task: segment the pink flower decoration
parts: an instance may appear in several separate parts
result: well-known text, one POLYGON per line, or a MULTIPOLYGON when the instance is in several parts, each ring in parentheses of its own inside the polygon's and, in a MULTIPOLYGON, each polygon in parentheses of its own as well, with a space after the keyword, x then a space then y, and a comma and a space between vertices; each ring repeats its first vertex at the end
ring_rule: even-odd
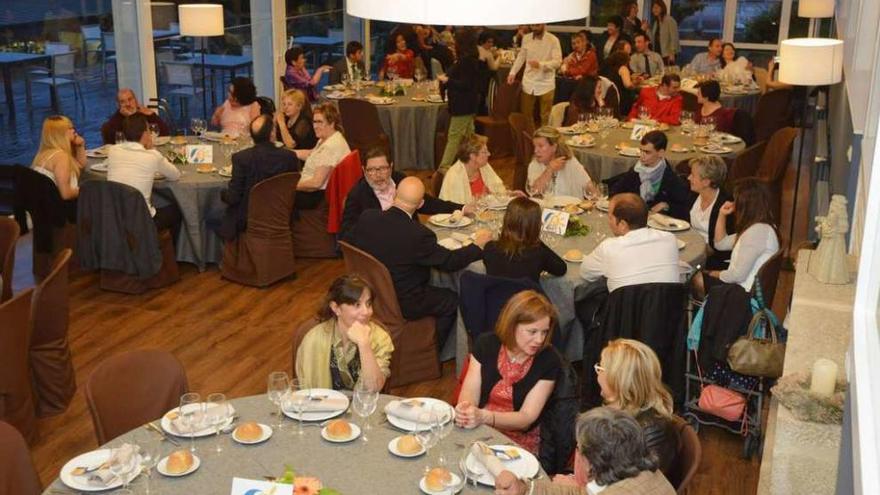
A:
POLYGON ((319 479, 312 477, 296 477, 294 480, 294 495, 317 495, 323 486, 319 479))

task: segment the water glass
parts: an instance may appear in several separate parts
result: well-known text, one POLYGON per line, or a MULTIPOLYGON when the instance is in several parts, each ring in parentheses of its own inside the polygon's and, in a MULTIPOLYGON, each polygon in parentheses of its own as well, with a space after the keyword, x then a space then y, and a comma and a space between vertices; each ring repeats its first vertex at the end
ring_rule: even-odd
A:
POLYGON ((190 128, 196 136, 201 137, 202 133, 206 130, 206 124, 203 119, 193 118, 190 123, 190 128))
POLYGON ((475 460, 469 463, 467 460, 469 457, 473 449, 474 442, 464 451, 459 462, 459 467, 464 474, 465 482, 470 479, 474 488, 476 488, 478 484, 478 480, 485 472, 482 467, 481 463, 475 460))
POLYGON ((115 136, 115 142, 116 144, 120 144, 125 142, 128 140, 126 140, 124 132, 120 131, 116 131, 115 136))
POLYGON ((341 75, 341 82, 345 88, 349 88, 351 84, 351 76, 346 72, 341 75))
POLYGON ((151 495, 151 474, 153 469, 158 463, 161 457, 162 447, 162 441, 161 437, 151 436, 139 443, 141 459, 141 465, 142 469, 145 474, 145 487, 144 494, 151 495))
POLYGON ((640 105, 638 111, 639 120, 646 121, 650 119, 650 113, 647 107, 648 106, 640 105))
POLYGON ((178 414, 182 424, 189 430, 191 443, 190 448, 191 452, 195 452, 194 433, 196 429, 202 426, 204 419, 204 403, 201 402, 201 396, 197 393, 186 393, 181 396, 178 410, 178 414))
POLYGON ((286 372, 280 371, 269 373, 267 389, 267 396, 271 403, 275 404, 277 408, 278 420, 275 427, 279 429, 283 428, 283 417, 282 404, 285 398, 289 395, 290 389, 290 381, 286 372))
MULTIPOLYGON (((448 404, 437 404, 431 409, 437 419, 438 427, 438 442, 446 438, 451 433, 453 426, 453 409, 448 404)), ((438 459, 438 463, 442 466, 447 465, 447 460, 441 449, 438 459)))
POLYGON ((224 394, 220 393, 212 393, 207 397, 206 414, 206 422, 214 427, 216 436, 218 440, 215 447, 215 452, 220 453, 223 451, 222 443, 219 439, 221 429, 231 417, 231 413, 230 406, 224 394))
MULTIPOLYGON (((439 423, 436 414, 432 411, 425 411, 419 414, 417 423, 418 427, 416 434, 417 441, 425 448, 426 454, 426 459, 430 459, 430 450, 439 440, 440 432, 439 423)), ((429 460, 424 472, 427 473, 432 467, 429 460)))
POLYGON ((159 129, 158 124, 154 123, 150 123, 149 126, 149 130, 151 134, 153 141, 157 140, 159 136, 159 129))
POLYGON ((290 382, 290 391, 289 402, 298 416, 298 424, 297 435, 304 435, 303 422, 303 418, 305 406, 311 399, 311 395, 312 389, 308 387, 304 381, 299 379, 292 379, 290 382))
POLYGON ((352 406, 356 415, 360 417, 363 431, 362 438, 364 442, 368 442, 367 431, 371 429, 369 421, 370 416, 374 413, 377 407, 379 393, 362 380, 358 380, 353 393, 353 401, 352 406))

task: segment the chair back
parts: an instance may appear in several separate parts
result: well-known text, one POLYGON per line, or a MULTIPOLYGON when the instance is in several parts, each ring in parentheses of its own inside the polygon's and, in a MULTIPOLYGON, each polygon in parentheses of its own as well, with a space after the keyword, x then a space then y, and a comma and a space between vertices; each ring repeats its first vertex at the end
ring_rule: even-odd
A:
POLYGON ((775 296, 779 274, 781 270, 784 249, 780 249, 760 267, 756 276, 756 284, 754 284, 752 289, 753 293, 757 291, 757 286, 760 285, 760 289, 764 304, 768 308, 772 307, 775 296))
POLYGON ((495 120, 507 121, 507 117, 513 112, 518 110, 519 96, 521 83, 517 81, 513 84, 508 84, 505 82, 494 84, 494 96, 491 102, 490 114, 495 120))
POLYGON ((292 367, 291 368, 291 378, 297 378, 296 369, 296 360, 298 349, 309 330, 318 324, 319 320, 314 316, 309 318, 297 325, 295 327, 292 339, 291 360, 292 367))
POLYGON ((767 145, 767 141, 761 141, 737 153, 728 171, 726 182, 726 187, 728 191, 732 191, 733 185, 738 179, 755 175, 767 145))
POLYGON ((102 44, 104 52, 115 52, 115 36, 114 32, 102 32, 102 44))
POLYGON ((769 74, 766 68, 758 67, 754 67, 753 72, 754 76, 760 90, 761 94, 767 93, 767 82, 769 78, 769 74))
POLYGON ((459 305, 463 322, 468 333, 475 339, 483 333, 493 331, 498 318, 504 306, 515 294, 527 290, 534 290, 542 294, 541 286, 528 278, 514 279, 492 276, 466 270, 461 273, 459 305))
POLYGON ((526 131, 522 131, 521 145, 522 149, 521 153, 523 158, 522 164, 517 167, 514 174, 514 190, 526 191, 528 176, 528 167, 533 157, 534 153, 533 134, 526 131))
POLYGON ((100 445, 132 429, 159 418, 169 410, 179 405, 180 396, 189 391, 185 370, 175 356, 167 352, 158 350, 136 350, 115 355, 98 364, 87 380, 85 387, 85 398, 91 414, 97 442, 100 445))
POLYGON ((754 123, 751 114, 747 111, 739 108, 734 110, 732 125, 732 134, 742 139, 745 143, 747 147, 752 146, 755 142, 755 134, 754 123))
POLYGON ((688 111, 695 112, 699 111, 700 106, 697 100, 697 96, 695 94, 688 91, 680 91, 679 93, 682 97, 682 110, 688 111))
POLYGON ((261 181, 253 186, 249 195, 247 218, 247 235, 265 239, 280 238, 290 238, 290 217, 294 202, 296 185, 300 177, 300 173, 289 172, 280 174, 261 181))
POLYGON ((244 56, 248 57, 253 55, 253 46, 249 44, 245 44, 241 46, 242 50, 242 56, 244 56))
POLYGON ((404 321, 390 273, 383 263, 368 253, 344 241, 339 241, 347 272, 361 276, 370 286, 373 291, 373 306, 375 318, 382 323, 384 327, 388 329, 400 327, 404 321))
POLYGON ((699 467, 702 454, 701 443, 695 430, 685 421, 681 417, 673 416, 676 431, 678 435, 678 448, 674 459, 669 469, 668 480, 675 489, 678 495, 685 494, 699 467))
POLYGON ((445 175, 439 170, 435 170, 434 174, 431 177, 430 190, 431 194, 435 197, 439 197, 445 175))
POLYGON ((376 107, 368 101, 354 98, 343 98, 338 101, 341 118, 345 136, 351 147, 365 150, 382 142, 383 131, 376 107))
POLYGON ((68 248, 61 251, 54 262, 52 270, 34 290, 31 309, 32 332, 29 349, 37 416, 42 417, 60 414, 64 412, 72 400, 76 390, 75 376, 68 339, 69 311, 68 268, 73 251, 68 248))
POLYGON ((162 65, 165 69, 166 81, 169 85, 180 86, 194 86, 193 65, 184 63, 172 62, 163 62, 162 65))
POLYGON ((13 426, 0 420, 0 481, 0 495, 39 495, 42 491, 40 481, 32 460, 27 444, 22 436, 13 426))
POLYGON ((52 73, 53 77, 64 76, 73 76, 75 73, 75 62, 76 52, 69 52, 67 53, 57 54, 52 56, 52 73))
POLYGON ((0 333, 0 420, 5 421, 17 428, 29 443, 33 443, 38 437, 28 354, 28 348, 31 331, 30 313, 33 289, 21 292, 11 299, 0 305, 0 321, 3 327, 0 333))
POLYGON ((527 167, 531 159, 531 154, 528 150, 531 145, 532 134, 534 133, 534 121, 523 114, 519 112, 513 112, 508 117, 508 122, 510 126, 514 145, 514 149, 516 161, 513 186, 514 190, 524 190, 525 184, 527 177, 527 167))
POLYGON ((791 124, 792 118, 792 90, 787 88, 770 91, 761 95, 757 103, 754 117, 755 127, 755 136, 757 141, 769 140, 772 135, 779 129, 791 124))
POLYGON ((563 125, 563 123, 566 111, 570 103, 566 101, 554 104, 551 110, 549 118, 549 125, 554 127, 558 127, 563 125))
POLYGON ((772 135, 762 156, 757 170, 755 174, 757 177, 768 181, 774 183, 782 180, 788 165, 792 158, 793 144, 799 129, 792 127, 786 127, 778 130, 772 135))
POLYGON ((81 32, 85 41, 92 40, 101 40, 101 30, 99 24, 95 24, 93 25, 81 25, 81 32))
POLYGON ((264 96, 257 97, 257 101, 260 107, 260 114, 267 114, 273 117, 276 112, 276 107, 274 102, 271 98, 264 96))
POLYGON ((15 248, 19 235, 20 229, 16 221, 11 218, 4 217, 0 217, 0 281, 2 281, 2 286, 0 286, 0 303, 4 302, 12 297, 12 281, 14 273, 14 268, 15 248))
POLYGON ((612 109, 616 117, 621 114, 620 104, 620 91, 614 83, 609 79, 603 76, 599 76, 599 80, 602 82, 603 86, 608 88, 605 93, 604 100, 605 106, 612 109))

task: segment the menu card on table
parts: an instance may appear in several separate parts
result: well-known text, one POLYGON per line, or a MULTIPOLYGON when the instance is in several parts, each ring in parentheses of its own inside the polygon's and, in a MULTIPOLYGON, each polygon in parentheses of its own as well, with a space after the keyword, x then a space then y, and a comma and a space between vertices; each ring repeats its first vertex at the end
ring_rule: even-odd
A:
POLYGON ((213 163, 213 145, 187 145, 185 148, 186 159, 188 163, 197 164, 209 164, 213 163))
POLYGON ((638 123, 636 123, 633 127, 630 138, 632 140, 639 141, 643 138, 645 134, 649 132, 653 129, 652 126, 638 123))
POLYGON ((294 485, 290 484, 285 484, 266 481, 253 480, 234 477, 232 484, 231 495, 293 495, 294 485))
POLYGON ((570 214, 563 211, 546 208, 544 208, 542 214, 542 230, 560 235, 564 235, 566 231, 570 214))

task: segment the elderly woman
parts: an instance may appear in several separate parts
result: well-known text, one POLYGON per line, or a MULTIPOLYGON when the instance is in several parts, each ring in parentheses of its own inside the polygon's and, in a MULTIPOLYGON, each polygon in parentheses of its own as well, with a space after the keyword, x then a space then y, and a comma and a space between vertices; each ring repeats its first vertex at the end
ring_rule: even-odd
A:
POLYGON ((439 195, 440 199, 463 204, 471 203, 481 196, 488 194, 505 194, 507 191, 501 179, 495 172, 488 162, 490 155, 487 145, 488 140, 485 136, 470 134, 463 139, 458 149, 457 160, 449 169, 444 178, 439 195))
POLYGON ((396 77, 413 79, 415 66, 415 56, 413 51, 407 47, 407 42, 405 36, 400 33, 393 33, 394 45, 394 50, 390 52, 385 56, 384 61, 379 71, 378 77, 380 81, 386 78, 393 79, 396 77))
POLYGON ((305 94, 301 90, 295 89, 289 89, 282 93, 280 111, 275 113, 276 137, 287 149, 312 149, 316 144, 317 140, 310 117, 310 108, 307 103, 305 94))
POLYGON ((710 120, 714 122, 715 128, 718 132, 731 132, 733 128, 733 118, 736 110, 732 108, 726 108, 719 102, 721 91, 719 83, 714 80, 708 80, 698 84, 697 89, 698 89, 697 100, 700 105, 699 111, 695 113, 694 122, 698 124, 703 124, 710 120))
POLYGON ((260 113, 260 107, 257 101, 256 89, 251 79, 243 77, 234 78, 228 89, 228 97, 221 106, 216 109, 212 117, 211 124, 220 127, 222 132, 234 136, 245 135, 249 134, 249 125, 260 113))
POLYGON ((545 271, 554 276, 563 276, 567 271, 567 266, 564 260, 540 240, 541 223, 541 207, 535 202, 529 199, 520 197, 512 200, 506 210, 500 235, 498 241, 491 241, 484 247, 483 258, 487 275, 516 279, 526 277, 538 283, 541 273, 545 271))
POLYGON ((301 177, 296 186, 297 193, 295 197, 296 207, 300 209, 315 209, 322 199, 331 173, 338 163, 351 151, 341 131, 341 118, 338 110, 331 102, 318 105, 314 108, 312 121, 315 134, 318 140, 314 149, 298 149, 294 151, 304 163, 301 177))
POLYGON ((531 290, 520 292, 512 297, 504 307, 497 321, 494 333, 484 333, 476 339, 456 408, 456 424, 461 427, 472 428, 485 424, 497 429, 531 452, 537 454, 540 441, 540 428, 537 422, 554 387, 561 365, 557 353, 551 348, 550 343, 556 319, 556 310, 545 296, 531 290))
POLYGON ((373 314, 372 304, 373 294, 366 282, 356 275, 345 275, 333 281, 325 297, 317 316, 321 322, 306 332, 296 354, 295 369, 297 377, 309 388, 326 388, 352 390, 359 379, 373 390, 381 390, 390 373, 391 356, 394 348, 391 338, 382 326, 371 319, 373 314))
MULTIPOLYGON (((31 167, 36 171, 50 178, 57 187, 62 200, 72 200, 77 198, 79 193, 78 180, 80 174, 86 163, 85 144, 83 137, 78 134, 71 120, 65 116, 55 115, 46 118, 43 124, 39 149, 33 160, 31 167)), ((75 214, 68 212, 74 216, 70 220, 75 222, 75 214)))
POLYGON ((285 69, 284 83, 285 89, 298 89, 304 92, 311 103, 318 99, 317 87, 324 73, 330 71, 332 67, 325 65, 321 66, 316 69, 314 74, 311 76, 306 68, 306 60, 303 47, 296 46, 289 49, 285 52, 286 70, 285 69))
POLYGON ((534 157, 528 167, 527 185, 528 191, 531 195, 563 195, 584 198, 588 192, 596 189, 589 175, 567 146, 562 141, 562 137, 558 130, 549 126, 545 126, 538 129, 533 137, 534 157))
POLYGON ((495 478, 495 493, 501 495, 592 495, 600 493, 604 495, 629 495, 633 494, 674 495, 676 491, 662 473, 657 470, 657 461, 648 448, 645 434, 637 421, 627 412, 610 407, 593 408, 579 417, 576 426, 577 456, 587 468, 590 477, 588 483, 575 486, 554 484, 546 480, 521 480, 509 471, 503 471, 495 478))
MULTIPOLYGON (((715 228, 721 206, 732 198, 721 187, 725 180, 727 171, 726 163, 718 156, 704 155, 690 160, 690 174, 688 178, 691 191, 698 195, 690 211, 690 223, 693 230, 700 234, 711 249, 711 253, 706 262, 706 268, 711 270, 724 268, 729 260, 731 251, 719 251, 715 245, 715 228)), ((727 230, 733 230, 733 218, 729 215, 727 223, 727 230)))

